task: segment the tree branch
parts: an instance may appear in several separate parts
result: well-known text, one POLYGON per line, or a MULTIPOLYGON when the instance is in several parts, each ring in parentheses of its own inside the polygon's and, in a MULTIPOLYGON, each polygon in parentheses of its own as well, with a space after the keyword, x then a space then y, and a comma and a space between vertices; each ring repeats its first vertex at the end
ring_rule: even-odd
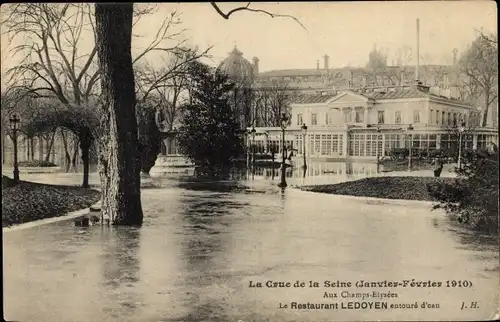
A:
POLYGON ((249 2, 244 6, 235 8, 231 10, 227 13, 224 13, 218 6, 215 2, 209 2, 212 6, 220 16, 227 20, 229 19, 231 15, 237 12, 242 11, 248 11, 256 13, 262 13, 267 15, 271 17, 272 18, 288 18, 292 19, 297 23, 305 30, 307 31, 307 28, 295 17, 291 15, 287 15, 272 13, 262 9, 257 9, 249 8, 251 2, 249 2))

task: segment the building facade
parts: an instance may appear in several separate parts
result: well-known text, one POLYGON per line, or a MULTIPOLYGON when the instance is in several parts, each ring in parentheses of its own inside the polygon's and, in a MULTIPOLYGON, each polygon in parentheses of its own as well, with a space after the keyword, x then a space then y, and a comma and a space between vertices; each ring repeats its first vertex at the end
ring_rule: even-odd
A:
MULTIPOLYGON (((450 97, 426 86, 416 85, 415 86, 397 87, 367 91, 353 91, 349 90, 322 94, 303 96, 291 105, 291 119, 285 131, 285 147, 294 150, 297 157, 305 154, 308 158, 324 161, 353 160, 373 160, 389 155, 392 149, 410 148, 428 151, 439 149, 454 149, 456 145, 456 131, 464 124, 462 149, 481 149, 498 142, 498 134, 493 127, 479 127, 479 115, 470 105, 450 97), (305 136, 301 129, 303 124, 308 125, 305 136)), ((256 128, 256 134, 252 143, 259 154, 273 150, 281 154, 282 128, 256 128)), ((303 159, 297 158, 299 162, 303 159)))
MULTIPOLYGON (((410 148, 428 151, 439 149, 457 149, 457 130, 461 124, 466 123, 462 147, 466 149, 482 149, 498 142, 497 123, 493 119, 496 114, 488 115, 489 122, 486 127, 479 127, 481 116, 477 108, 458 99, 456 59, 452 65, 421 65, 419 73, 420 77, 427 86, 415 81, 415 66, 388 66, 376 71, 365 68, 329 68, 329 55, 324 55, 324 67, 317 61, 316 69, 279 70, 264 72, 259 72, 259 58, 253 57, 253 64, 244 58, 243 53, 235 48, 217 69, 236 82, 239 88, 250 89, 255 92, 269 90, 269 84, 286 83, 286 90, 294 92, 293 99, 286 107, 290 120, 285 132, 285 146, 289 152, 291 148, 300 163, 305 153, 307 158, 325 161, 348 160, 373 160, 390 154, 391 150, 399 148, 410 148), (307 134, 303 136, 301 128, 304 123, 308 126, 307 134)), ((262 104, 249 101, 239 102, 235 98, 235 104, 241 104, 235 110, 241 118, 242 125, 246 124, 248 132, 255 126, 256 133, 246 138, 247 148, 258 153, 282 153, 282 131, 280 127, 261 126, 254 118, 262 104)), ((180 157, 174 143, 165 154, 180 157)))

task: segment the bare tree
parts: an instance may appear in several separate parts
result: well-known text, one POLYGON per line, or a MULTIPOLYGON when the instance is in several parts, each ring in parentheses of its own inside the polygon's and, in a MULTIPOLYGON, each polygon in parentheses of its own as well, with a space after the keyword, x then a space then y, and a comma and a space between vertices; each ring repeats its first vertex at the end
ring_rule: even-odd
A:
POLYGON ((462 56, 460 60, 460 66, 463 82, 468 84, 467 88, 479 92, 477 99, 481 104, 481 108, 483 115, 481 122, 481 126, 486 126, 489 109, 497 100, 498 96, 498 58, 497 35, 486 36, 480 33, 478 36, 462 56))
MULTIPOLYGON (((96 63, 97 48, 93 41, 86 41, 93 44, 90 48, 83 43, 86 38, 92 38, 95 32, 94 19, 94 13, 90 4, 33 4, 8 5, 6 9, 8 16, 3 22, 11 43, 22 43, 11 48, 11 55, 22 55, 21 63, 11 68, 7 72, 12 89, 23 88, 27 93, 39 97, 56 97, 64 104, 72 103, 77 104, 88 102, 90 97, 98 95, 98 82, 100 78, 100 71, 96 63)), ((137 64, 146 59, 148 54, 153 52, 176 53, 186 50, 182 47, 186 40, 182 35, 185 29, 181 28, 180 14, 174 11, 165 17, 156 33, 139 53, 134 56, 133 63, 137 64)), ((156 6, 139 4, 134 7, 134 26, 143 18, 156 12, 156 6)), ((162 77, 168 78, 169 74, 162 77)))
POLYGON ((256 126, 280 126, 282 113, 290 114, 290 105, 296 94, 296 92, 292 90, 287 82, 275 80, 264 83, 260 83, 254 94, 254 117, 256 126))
POLYGON ((166 127, 167 130, 172 130, 175 119, 178 115, 178 109, 186 95, 184 95, 187 88, 188 76, 187 76, 189 64, 203 57, 208 57, 208 52, 212 47, 200 52, 196 49, 183 48, 180 50, 172 53, 165 59, 162 67, 158 68, 154 68, 148 64, 144 64, 135 69, 136 79, 137 95, 138 99, 137 104, 141 104, 148 101, 156 106, 166 127))

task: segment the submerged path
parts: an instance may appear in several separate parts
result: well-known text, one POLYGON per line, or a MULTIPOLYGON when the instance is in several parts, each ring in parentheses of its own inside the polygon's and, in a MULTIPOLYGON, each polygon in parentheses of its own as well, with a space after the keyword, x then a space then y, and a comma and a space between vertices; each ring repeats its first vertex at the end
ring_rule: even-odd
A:
POLYGON ((155 178, 142 193, 145 221, 143 228, 74 227, 71 220, 5 233, 3 239, 4 299, 5 319, 22 321, 322 321, 355 320, 475 320, 492 318, 499 298, 498 247, 488 242, 477 243, 479 237, 454 227, 441 212, 430 212, 428 204, 407 206, 303 192, 291 189, 282 194, 276 187, 264 182, 254 183, 251 189, 221 188, 211 191, 179 184, 174 180, 155 178), (377 288, 347 287, 345 283, 358 281, 397 282, 410 280, 442 283, 440 287, 381 286, 377 288), (298 281, 306 283, 306 287, 266 288, 266 281, 294 283, 298 281), (448 280, 471 281, 472 287, 445 287, 448 280), (374 309, 378 304, 360 304, 374 307, 370 310, 354 306, 361 303, 387 303, 388 309, 374 309), (373 298, 373 291, 398 296, 389 298, 373 298), (425 309, 411 307, 416 301, 420 306, 424 301, 433 305, 425 309), (477 302, 477 307, 461 310, 462 303, 477 302), (331 305, 312 309, 303 309, 308 303, 331 305), (364 293, 372 294, 369 298, 352 297, 364 293), (339 298, 325 298, 325 293, 336 294, 339 298), (318 282, 320 287, 309 287, 309 281, 318 282), (331 287, 342 281, 344 287, 331 287), (264 287, 249 287, 260 282, 264 287))

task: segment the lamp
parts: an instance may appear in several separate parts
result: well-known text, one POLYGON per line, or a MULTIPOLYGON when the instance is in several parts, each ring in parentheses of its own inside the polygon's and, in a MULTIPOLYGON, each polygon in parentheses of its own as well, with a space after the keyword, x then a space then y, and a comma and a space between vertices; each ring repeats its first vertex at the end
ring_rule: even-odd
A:
POLYGON ((20 180, 19 178, 19 174, 17 148, 17 129, 18 131, 17 125, 20 121, 20 120, 15 113, 9 120, 13 133, 12 137, 13 141, 14 154, 13 175, 14 182, 15 184, 19 184, 20 180))
MULTIPOLYGON (((413 137, 411 133, 410 134, 410 141, 409 146, 410 144, 409 151, 409 156, 408 167, 408 171, 411 171, 412 169, 412 157, 413 141, 413 137)), ((407 131, 410 132, 414 129, 411 124, 407 127, 407 131)))
POLYGON ((307 169, 306 156, 306 140, 307 130, 308 128, 305 123, 301 126, 301 130, 303 135, 303 163, 304 161, 303 168, 304 170, 307 169))
MULTIPOLYGON (((378 141, 379 143, 379 138, 377 134, 377 141, 376 139, 377 144, 376 148, 377 152, 377 175, 380 171, 380 153, 379 146, 378 141)), ((381 131, 380 126, 377 126, 377 133, 380 133, 381 131)))
POLYGON ((459 145, 458 162, 458 169, 461 169, 461 163, 462 145, 462 136, 465 131, 465 123, 463 122, 462 121, 461 125, 458 130, 459 132, 459 145))
POLYGON ((254 175, 255 167, 255 148, 256 150, 255 144, 255 140, 256 130, 254 126, 253 126, 250 132, 252 136, 252 171, 252 176, 254 175))
POLYGON ((287 187, 286 178, 286 162, 285 141, 285 130, 288 123, 288 118, 286 113, 282 113, 281 123, 282 135, 282 157, 281 176, 281 180, 279 185, 278 186, 282 188, 286 188, 287 187))

